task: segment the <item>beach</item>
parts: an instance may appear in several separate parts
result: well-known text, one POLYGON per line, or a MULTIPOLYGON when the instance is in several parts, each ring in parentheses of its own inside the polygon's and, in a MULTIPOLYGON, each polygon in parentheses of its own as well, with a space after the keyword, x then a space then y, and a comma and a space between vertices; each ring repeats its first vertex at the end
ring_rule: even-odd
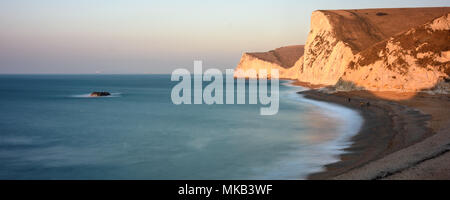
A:
POLYGON ((359 133, 351 139, 353 143, 340 157, 340 161, 325 166, 325 171, 309 175, 308 179, 361 179, 365 180, 384 179, 450 179, 450 124, 449 117, 450 95, 432 95, 424 93, 416 93, 374 92, 362 91, 340 92, 329 94, 314 89, 298 93, 307 98, 334 103, 357 110, 364 119, 364 123, 359 133))

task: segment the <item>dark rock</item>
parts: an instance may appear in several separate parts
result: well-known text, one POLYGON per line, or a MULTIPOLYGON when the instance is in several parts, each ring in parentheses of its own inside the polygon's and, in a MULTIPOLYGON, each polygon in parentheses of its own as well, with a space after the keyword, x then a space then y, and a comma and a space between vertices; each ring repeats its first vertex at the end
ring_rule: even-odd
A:
POLYGON ((92 97, 97 97, 108 96, 112 95, 108 92, 93 92, 89 95, 92 97))

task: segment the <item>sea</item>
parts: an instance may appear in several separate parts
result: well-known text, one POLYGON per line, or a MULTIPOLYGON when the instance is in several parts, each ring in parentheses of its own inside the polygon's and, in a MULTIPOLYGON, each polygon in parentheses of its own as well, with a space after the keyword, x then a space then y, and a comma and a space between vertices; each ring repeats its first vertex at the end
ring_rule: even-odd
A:
POLYGON ((280 81, 280 94, 279 111, 276 115, 265 116, 260 114, 260 108, 265 105, 205 105, 175 105, 171 99, 171 90, 178 82, 171 81, 171 75, 166 75, 0 75, 0 179, 5 180, 28 179, 51 180, 79 179, 84 180, 117 180, 130 179, 171 180, 175 179, 190 180, 222 180, 249 179, 253 180, 306 179, 309 174, 324 171, 324 165, 339 161, 339 156, 351 143, 351 137, 357 134, 364 120, 358 112, 335 104, 307 99, 296 93, 306 88, 291 85, 289 81, 280 81), (108 91, 113 95, 106 97, 89 97, 92 91, 108 91))

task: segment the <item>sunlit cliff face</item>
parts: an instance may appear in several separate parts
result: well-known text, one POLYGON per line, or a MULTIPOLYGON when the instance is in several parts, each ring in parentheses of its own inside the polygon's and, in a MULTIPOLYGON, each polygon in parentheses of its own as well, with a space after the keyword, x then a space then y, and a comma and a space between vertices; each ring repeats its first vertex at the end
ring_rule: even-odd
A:
POLYGON ((335 86, 338 91, 367 90, 382 98, 406 99, 411 97, 418 92, 431 90, 440 93, 448 93, 450 89, 448 82, 450 71, 450 64, 448 44, 450 44, 450 8, 415 8, 413 9, 382 9, 360 10, 315 11, 310 24, 312 28, 306 44, 303 65, 300 69, 299 81, 308 83, 335 86), (406 93, 397 97, 384 92, 388 91, 406 93), (407 17, 409 22, 396 26, 398 23, 402 23, 407 17), (389 26, 385 25, 386 20, 390 20, 389 26), (414 13, 414 16, 406 17, 414 13), (345 48, 339 49, 340 45, 345 48))
MULTIPOLYGON (((292 55, 293 50, 283 51, 272 51, 264 53, 245 53, 242 57, 237 69, 268 69, 279 69, 281 78, 290 79, 297 79, 306 85, 334 86, 337 91, 349 91, 362 90, 367 91, 380 98, 394 100, 404 100, 412 98, 420 92, 427 91, 434 93, 450 93, 450 51, 448 47, 450 39, 450 8, 414 8, 410 9, 380 9, 358 10, 314 11, 311 18, 311 29, 304 50, 304 54, 289 68, 283 65, 279 58, 286 57, 289 53, 292 55), (401 24, 407 17, 409 21, 405 24, 401 24), (386 25, 386 20, 390 21, 386 25)), ((238 77, 246 75, 234 74, 238 77)))
POLYGON ((450 71, 450 60, 448 46, 450 43, 450 13, 434 20, 427 24, 410 29, 400 34, 396 35, 385 41, 378 43, 370 48, 356 55, 352 64, 341 78, 342 82, 351 82, 357 87, 361 87, 368 90, 375 91, 419 92, 425 90, 436 90, 443 93, 449 85, 445 83, 450 71))

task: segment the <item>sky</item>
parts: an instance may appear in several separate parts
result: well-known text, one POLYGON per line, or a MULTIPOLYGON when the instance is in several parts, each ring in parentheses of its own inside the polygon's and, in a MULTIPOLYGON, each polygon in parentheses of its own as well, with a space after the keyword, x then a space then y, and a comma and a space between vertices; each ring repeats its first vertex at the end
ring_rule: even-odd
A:
POLYGON ((315 10, 334 9, 381 8, 398 7, 423 7, 450 6, 450 0, 367 0, 349 1, 315 0, 311 1, 277 0, 231 0, 225 1, 205 0, 197 0, 190 1, 182 0, 54 0, 0 0, 0 74, 92 74, 96 73, 109 74, 168 74, 177 68, 192 69, 194 60, 202 60, 204 68, 235 69, 243 52, 254 52, 267 51, 278 47, 305 43, 309 29, 311 12, 315 10))

